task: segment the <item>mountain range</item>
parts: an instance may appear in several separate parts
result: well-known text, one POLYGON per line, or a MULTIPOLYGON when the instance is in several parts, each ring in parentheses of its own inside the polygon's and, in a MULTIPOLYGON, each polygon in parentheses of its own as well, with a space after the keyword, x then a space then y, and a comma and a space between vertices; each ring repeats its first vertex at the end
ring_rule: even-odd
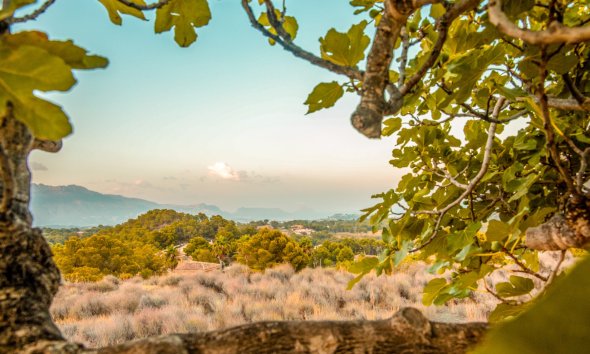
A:
POLYGON ((356 216, 349 214, 337 214, 332 216, 306 208, 293 212, 288 212, 278 208, 254 208, 242 207, 233 212, 227 212, 216 206, 202 203, 193 205, 177 205, 161 204, 142 199, 125 197, 120 195, 102 194, 77 185, 59 186, 51 186, 40 184, 33 184, 31 192, 31 208, 34 219, 34 225, 40 227, 81 227, 101 225, 115 225, 153 209, 171 209, 181 212, 193 214, 202 212, 208 215, 220 215, 226 218, 241 222, 266 219, 279 221, 303 219, 309 220, 326 218, 349 219, 356 216))

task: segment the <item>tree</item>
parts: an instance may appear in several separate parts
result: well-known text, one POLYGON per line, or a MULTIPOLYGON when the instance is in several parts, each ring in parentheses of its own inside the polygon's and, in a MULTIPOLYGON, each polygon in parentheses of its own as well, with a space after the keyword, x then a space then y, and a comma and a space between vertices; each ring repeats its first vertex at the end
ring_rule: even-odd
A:
MULTIPOLYGON (((409 255, 434 262, 433 269, 454 272, 451 283, 441 278, 428 284, 425 297, 439 304, 453 297, 465 297, 480 284, 501 300, 504 314, 519 312, 519 296, 530 292, 531 276, 549 286, 557 276, 561 262, 546 275, 536 270, 538 250, 557 250, 563 257, 569 248, 587 246, 590 236, 589 156, 590 152, 589 122, 590 12, 586 1, 542 0, 538 1, 462 0, 351 0, 360 21, 344 33, 331 28, 320 40, 319 56, 296 45, 298 21, 271 0, 259 0, 260 10, 253 8, 250 0, 240 0, 253 27, 275 44, 308 62, 343 76, 343 80, 318 84, 306 100, 310 112, 333 106, 345 93, 358 94, 361 102, 351 116, 352 126, 368 137, 397 136, 391 164, 408 170, 396 188, 376 196, 382 200, 364 214, 377 229, 383 227, 383 240, 389 249, 380 258, 366 257, 352 269, 361 276, 373 269, 386 274, 409 255), (520 270, 509 283, 490 284, 485 277, 510 263, 520 270), (464 137, 457 138, 450 127, 463 127, 464 137), (368 37, 371 24, 375 24, 374 37, 368 37)), ((32 228, 29 210, 30 182, 27 158, 32 148, 56 153, 71 128, 61 108, 34 95, 34 91, 69 90, 75 82, 71 70, 103 68, 108 62, 68 42, 50 41, 47 35, 35 31, 11 33, 11 24, 35 19, 55 2, 49 0, 24 17, 15 11, 37 0, 4 0, 0 16, 0 165, 2 171, 0 213, 0 349, 14 350, 33 345, 35 350, 80 351, 76 345, 65 343, 47 312, 59 283, 59 273, 40 231, 32 228)), ((228 330, 212 335, 171 336, 168 341, 155 338, 129 345, 120 350, 156 351, 159 346, 181 349, 248 347, 255 353, 262 345, 277 345, 282 351, 298 348, 312 352, 341 348, 342 343, 353 343, 359 351, 415 349, 436 352, 460 352, 481 338, 485 325, 449 325, 430 323, 413 310, 403 310, 390 321, 353 323, 277 324, 254 324, 247 330, 228 330), (272 341, 254 339, 253 330, 272 341)), ((121 14, 144 18, 144 11, 156 10, 155 32, 174 31, 176 43, 185 47, 197 39, 195 28, 207 25, 211 16, 206 0, 163 0, 148 5, 141 0, 101 0, 114 24, 121 24, 121 14)), ((542 306, 552 302, 550 287, 538 304, 529 307, 537 322, 548 321, 542 306)), ((589 292, 578 270, 587 268, 587 260, 561 284, 580 283, 580 294, 589 292)), ((585 337, 588 333, 563 320, 556 328, 571 335, 585 337)), ((589 312, 586 304, 578 313, 589 312)))
POLYGON ((300 270, 308 264, 309 258, 299 244, 280 231, 266 228, 262 228, 255 234, 251 236, 246 236, 240 240, 237 251, 236 260, 246 265, 255 270, 263 270, 278 264, 285 263, 290 263, 296 270, 300 270))

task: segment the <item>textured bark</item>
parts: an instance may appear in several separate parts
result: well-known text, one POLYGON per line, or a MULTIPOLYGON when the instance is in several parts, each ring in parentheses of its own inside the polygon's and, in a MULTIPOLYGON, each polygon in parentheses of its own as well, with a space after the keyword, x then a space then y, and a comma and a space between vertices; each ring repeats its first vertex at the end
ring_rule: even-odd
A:
MULTIPOLYGON (((362 134, 370 138, 381 138, 382 121, 385 113, 388 109, 384 94, 389 78, 389 70, 393 56, 393 49, 396 41, 400 34, 401 28, 405 25, 407 18, 411 13, 411 8, 397 8, 394 1, 385 1, 386 9, 380 21, 369 53, 367 58, 366 71, 363 78, 363 89, 360 103, 351 117, 351 124, 362 134)), ((389 93, 393 96, 399 96, 396 88, 392 88, 394 92, 389 93)), ((401 105, 401 97, 396 97, 400 107, 401 105)))
POLYGON ((9 106, 5 117, 0 118, 0 169, 2 173, 0 180, 1 201, 0 208, 0 353, 11 352, 42 339, 51 340, 61 340, 61 334, 50 318, 48 309, 59 285, 59 272, 52 260, 50 249, 40 231, 31 227, 32 218, 28 208, 30 192, 30 173, 27 166, 27 158, 33 145, 33 139, 26 126, 12 117, 12 111, 9 106))
POLYGON ((159 353, 157 354, 190 353, 224 354, 237 353, 243 354, 302 353, 331 354, 336 353, 406 353, 463 353, 482 339, 487 327, 485 323, 451 324, 430 322, 418 310, 411 308, 404 308, 390 319, 377 321, 325 321, 261 322, 218 331, 200 334, 179 334, 149 338, 116 346, 94 350, 85 350, 72 346, 64 348, 62 343, 43 342, 29 349, 47 353, 64 351, 85 353, 104 354, 159 353))
POLYGON ((536 227, 527 229, 526 234, 526 244, 528 248, 539 250, 565 250, 572 247, 581 248, 590 242, 590 198, 583 196, 575 195, 570 198, 567 206, 565 216, 561 214, 556 214, 546 222, 536 227))

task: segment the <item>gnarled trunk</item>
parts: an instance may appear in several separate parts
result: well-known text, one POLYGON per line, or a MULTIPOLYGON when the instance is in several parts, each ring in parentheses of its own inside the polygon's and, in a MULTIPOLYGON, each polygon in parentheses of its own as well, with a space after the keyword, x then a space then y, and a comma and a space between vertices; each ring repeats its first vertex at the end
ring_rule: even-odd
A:
POLYGON ((43 237, 40 230, 31 227, 32 220, 28 207, 30 195, 30 174, 27 164, 27 159, 35 141, 25 125, 14 118, 9 104, 6 116, 0 119, 0 167, 1 171, 0 188, 2 192, 0 202, 0 352, 11 352, 41 340, 63 340, 61 334, 50 318, 49 307, 59 285, 60 274, 52 259, 50 248, 43 237))

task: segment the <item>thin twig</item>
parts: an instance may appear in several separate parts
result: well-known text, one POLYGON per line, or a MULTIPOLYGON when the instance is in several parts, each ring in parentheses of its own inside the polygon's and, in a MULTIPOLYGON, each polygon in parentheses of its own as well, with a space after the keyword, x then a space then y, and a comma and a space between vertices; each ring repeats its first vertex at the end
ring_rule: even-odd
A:
POLYGON ((37 9, 30 14, 20 17, 15 17, 9 18, 4 21, 8 24, 10 24, 21 23, 29 21, 34 20, 39 16, 45 12, 48 8, 54 4, 56 0, 48 0, 44 3, 37 9))
MULTIPOLYGON (((432 234, 426 241, 419 246, 411 250, 410 253, 416 252, 422 249, 432 242, 436 238, 441 221, 445 214, 451 209, 463 201, 466 197, 470 195, 487 172, 491 159, 491 154, 497 126, 497 123, 491 123, 488 132, 488 136, 484 150, 484 154, 481 167, 476 176, 472 179, 463 193, 456 199, 440 211, 433 211, 433 213, 438 213, 438 217, 432 234)), ((492 115, 495 120, 499 116, 501 108, 503 107, 505 101, 505 97, 500 97, 496 103, 492 115)))
POLYGON ((562 250, 560 253, 560 257, 555 267, 549 276, 549 277, 545 286, 546 286, 552 283, 557 275, 560 269, 562 264, 565 259, 565 256, 567 252, 567 250, 562 250))
POLYGON ((518 258, 507 249, 503 247, 502 250, 505 254, 509 256, 515 263, 517 265, 521 268, 522 272, 533 276, 545 282, 547 282, 548 278, 536 272, 535 272, 522 263, 518 258))
POLYGON ((138 10, 143 11, 158 9, 164 6, 170 2, 172 0, 160 0, 157 2, 150 4, 143 5, 134 3, 130 0, 116 0, 119 2, 127 6, 138 10))
POLYGON ((258 22, 247 0, 242 0, 241 3, 249 19, 252 26, 266 37, 271 39, 281 46, 284 49, 297 57, 305 60, 312 64, 323 68, 338 74, 344 75, 354 80, 362 81, 363 77, 363 72, 354 67, 346 67, 338 65, 318 57, 310 52, 306 51, 292 42, 287 42, 277 35, 274 35, 258 22))

